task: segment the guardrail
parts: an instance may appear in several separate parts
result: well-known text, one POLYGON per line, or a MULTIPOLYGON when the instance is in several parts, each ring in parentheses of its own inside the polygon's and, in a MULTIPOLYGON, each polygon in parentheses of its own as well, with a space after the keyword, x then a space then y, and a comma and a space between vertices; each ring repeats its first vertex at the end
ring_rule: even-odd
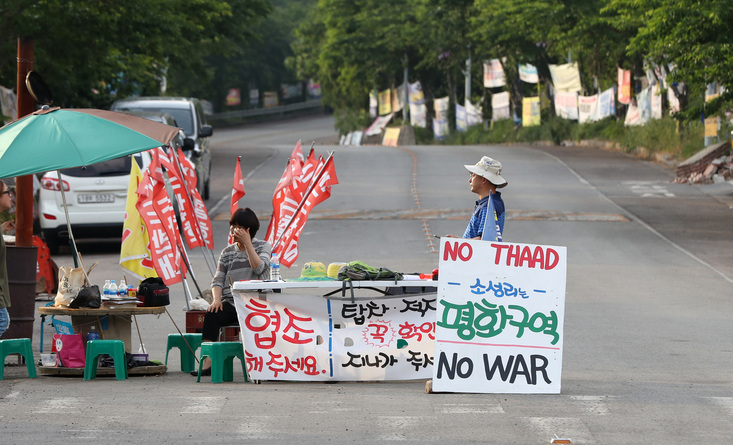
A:
POLYGON ((322 107, 321 99, 316 100, 311 100, 304 102, 272 107, 250 109, 240 110, 218 113, 208 116, 208 121, 219 122, 245 120, 249 118, 255 118, 263 116, 276 115, 278 114, 283 115, 308 110, 314 110, 322 107))

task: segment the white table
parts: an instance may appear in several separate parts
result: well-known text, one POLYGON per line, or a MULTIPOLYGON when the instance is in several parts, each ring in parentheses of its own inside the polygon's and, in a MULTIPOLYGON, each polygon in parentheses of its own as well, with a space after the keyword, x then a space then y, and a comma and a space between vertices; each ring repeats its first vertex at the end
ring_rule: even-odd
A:
POLYGON ((348 292, 351 297, 351 289, 368 289, 377 291, 385 295, 398 295, 399 293, 390 293, 387 289, 394 288, 402 288, 404 294, 425 293, 432 293, 436 290, 426 290, 426 288, 436 288, 438 285, 438 281, 432 280, 402 280, 398 281, 384 280, 342 281, 338 280, 326 281, 275 281, 249 280, 247 281, 238 281, 233 283, 232 288, 235 291, 246 291, 272 290, 321 289, 325 292, 324 296, 330 296, 342 291, 342 296, 346 297, 348 292))

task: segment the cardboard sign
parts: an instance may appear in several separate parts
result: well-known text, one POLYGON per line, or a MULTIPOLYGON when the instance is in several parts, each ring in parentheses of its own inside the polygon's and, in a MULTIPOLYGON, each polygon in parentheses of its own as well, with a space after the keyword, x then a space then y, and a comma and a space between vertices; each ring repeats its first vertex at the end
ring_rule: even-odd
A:
POLYGON ((435 320, 435 294, 408 294, 391 297, 333 300, 314 295, 273 294, 267 294, 267 300, 257 298, 255 294, 236 294, 234 299, 244 343, 247 369, 251 378, 258 380, 322 381, 359 381, 429 379, 432 373, 435 320))
POLYGON ((559 393, 561 386, 563 330, 566 272, 566 247, 559 247, 448 238, 441 238, 435 353, 433 372, 433 392, 509 393, 559 393))

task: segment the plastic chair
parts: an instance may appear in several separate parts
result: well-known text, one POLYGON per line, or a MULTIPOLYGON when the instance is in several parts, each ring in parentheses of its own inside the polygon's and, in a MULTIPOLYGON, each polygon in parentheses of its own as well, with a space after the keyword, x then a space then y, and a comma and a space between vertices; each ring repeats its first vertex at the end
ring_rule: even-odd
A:
POLYGON ((196 369, 195 360, 195 352, 202 344, 202 333, 193 333, 177 334, 168 334, 165 365, 168 366, 168 361, 169 351, 174 348, 178 348, 180 350, 181 360, 181 371, 186 372, 190 372, 196 369))
POLYGON ((236 356, 241 362, 245 382, 249 382, 245 361, 243 344, 240 342, 205 342, 201 344, 201 355, 199 363, 197 382, 200 382, 203 358, 207 356, 211 359, 211 373, 212 383, 221 383, 224 381, 233 381, 233 360, 236 356))
POLYGON ((90 380, 96 378, 99 356, 103 354, 108 354, 113 358, 116 380, 124 380, 128 378, 127 362, 126 358, 124 342, 121 340, 92 340, 86 342, 86 350, 84 374, 84 380, 90 380))
POLYGON ((32 378, 36 378, 36 371, 30 338, 22 338, 20 339, 14 339, 0 340, 0 360, 2 360, 0 368, 0 380, 4 379, 5 358, 10 354, 19 354, 23 356, 25 360, 29 377, 32 378))

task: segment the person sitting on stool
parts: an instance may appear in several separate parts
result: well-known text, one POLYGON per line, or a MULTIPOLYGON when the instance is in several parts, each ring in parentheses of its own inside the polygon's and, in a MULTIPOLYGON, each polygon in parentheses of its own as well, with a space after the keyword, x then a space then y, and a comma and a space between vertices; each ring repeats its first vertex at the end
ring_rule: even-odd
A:
MULTIPOLYGON (((230 283, 242 280, 269 280, 269 270, 272 247, 268 242, 254 238, 260 225, 256 215, 250 208, 238 208, 230 218, 230 232, 235 243, 223 249, 218 261, 217 270, 211 284, 213 297, 213 301, 205 315, 202 331, 202 342, 217 342, 221 326, 238 325, 237 313, 234 304, 230 283)), ((211 375, 211 360, 206 356, 201 366, 201 375, 211 375)), ((190 372, 193 376, 198 376, 198 370, 190 372)))

